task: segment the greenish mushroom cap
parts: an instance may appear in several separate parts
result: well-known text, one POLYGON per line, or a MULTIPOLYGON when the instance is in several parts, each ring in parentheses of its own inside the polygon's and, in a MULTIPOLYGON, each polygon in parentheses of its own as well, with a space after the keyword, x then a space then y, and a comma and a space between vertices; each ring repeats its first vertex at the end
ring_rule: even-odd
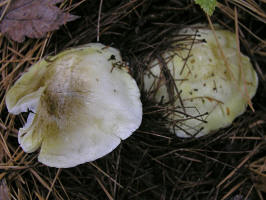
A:
POLYGON ((8 92, 6 98, 6 104, 10 113, 17 114, 31 110, 26 123, 23 128, 19 128, 18 141, 25 152, 32 152, 40 148, 39 161, 49 166, 61 168, 71 167, 97 159, 107 154, 117 147, 121 141, 129 137, 140 125, 142 118, 142 106, 140 100, 140 93, 135 81, 128 72, 127 67, 121 65, 123 64, 119 51, 113 48, 97 43, 92 43, 87 45, 67 50, 55 56, 46 58, 35 64, 22 76, 8 92))
POLYGON ((215 37, 211 30, 207 28, 190 27, 181 30, 179 34, 183 36, 190 42, 176 43, 180 50, 168 51, 163 56, 180 95, 179 99, 175 89, 175 101, 171 105, 167 85, 171 79, 165 78, 163 70, 163 64, 156 60, 151 63, 150 70, 146 72, 144 78, 145 90, 151 92, 157 102, 166 104, 169 103, 169 109, 172 109, 176 112, 171 112, 167 117, 169 124, 166 126, 179 137, 197 137, 202 136, 219 129, 230 125, 236 117, 242 114, 246 109, 249 100, 255 95, 258 85, 258 80, 257 75, 248 57, 242 54, 238 57, 235 34, 226 30, 218 28, 215 32, 220 45, 227 61, 228 65, 226 65, 215 39, 215 37), (191 45, 192 41, 194 41, 193 47, 191 45), (241 59, 241 65, 238 63, 241 59))

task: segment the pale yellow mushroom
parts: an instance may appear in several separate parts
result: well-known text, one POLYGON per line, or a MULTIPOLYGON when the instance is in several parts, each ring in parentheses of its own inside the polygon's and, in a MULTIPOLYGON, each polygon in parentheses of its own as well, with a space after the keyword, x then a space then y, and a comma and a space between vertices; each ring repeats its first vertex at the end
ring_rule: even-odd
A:
POLYGON ((92 43, 77 48, 73 48, 62 52, 55 56, 44 59, 33 65, 15 84, 8 92, 6 98, 6 104, 9 111, 14 114, 18 114, 22 112, 33 111, 29 114, 26 125, 19 130, 18 141, 25 152, 32 152, 40 148, 40 153, 37 159, 46 165, 61 168, 71 167, 97 159, 109 153, 119 145, 121 141, 129 137, 140 125, 142 118, 142 105, 140 101, 140 93, 135 81, 128 72, 128 68, 123 65, 119 50, 96 43, 92 43))
POLYGON ((167 84, 169 84, 170 78, 164 76, 164 64, 156 59, 151 63, 150 68, 145 74, 144 78, 145 90, 150 93, 158 103, 169 103, 168 108, 175 111, 169 111, 170 114, 166 116, 169 122, 166 126, 179 137, 198 137, 230 125, 234 119, 245 111, 249 100, 255 95, 258 85, 258 80, 257 75, 248 57, 242 54, 238 57, 235 34, 226 30, 223 30, 218 27, 215 32, 223 53, 227 61, 225 61, 217 44, 212 30, 205 28, 201 24, 201 29, 196 26, 183 29, 178 33, 184 38, 186 42, 177 42, 178 49, 165 52, 163 56, 176 87, 174 91, 175 101, 171 104, 167 88, 167 84), (178 98, 177 91, 179 92, 181 98, 178 98))

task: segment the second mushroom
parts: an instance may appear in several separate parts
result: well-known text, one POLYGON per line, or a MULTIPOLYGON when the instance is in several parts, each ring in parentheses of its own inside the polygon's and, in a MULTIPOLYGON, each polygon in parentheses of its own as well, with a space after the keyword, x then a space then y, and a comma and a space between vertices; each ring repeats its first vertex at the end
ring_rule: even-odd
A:
POLYGON ((167 51, 162 55, 163 61, 156 59, 151 63, 149 68, 144 75, 145 90, 157 103, 164 104, 168 111, 164 114, 168 122, 167 127, 179 137, 198 137, 230 125, 235 118, 244 112, 251 98, 255 95, 258 84, 258 80, 257 75, 248 57, 242 54, 237 52, 236 39, 235 34, 229 31, 216 27, 215 35, 206 25, 196 25, 180 30, 179 35, 179 41, 174 45, 176 49, 167 51))

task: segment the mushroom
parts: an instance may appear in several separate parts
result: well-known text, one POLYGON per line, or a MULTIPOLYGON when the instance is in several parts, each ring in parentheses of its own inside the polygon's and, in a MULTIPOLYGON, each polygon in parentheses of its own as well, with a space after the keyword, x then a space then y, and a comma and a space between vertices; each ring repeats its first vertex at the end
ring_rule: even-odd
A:
POLYGON ((169 122, 166 126, 179 137, 199 137, 228 126, 233 122, 233 120, 244 112, 250 99, 255 95, 258 85, 258 77, 248 57, 242 54, 238 57, 236 42, 236 37, 234 33, 217 27, 215 34, 224 55, 224 58, 216 42, 215 36, 211 30, 201 25, 182 29, 178 34, 187 40, 176 42, 174 50, 167 50, 162 56, 165 63, 156 59, 152 61, 149 68, 144 75, 144 89, 154 98, 155 102, 167 105, 170 111, 164 115, 169 122), (171 74, 170 78, 165 75, 166 70, 171 74), (168 84, 172 85, 172 96, 168 84))
POLYGON ((117 49, 105 46, 99 43, 92 43, 77 48, 73 48, 62 52, 55 56, 48 57, 42 60, 30 67, 28 72, 24 73, 16 82, 6 95, 6 105, 10 113, 17 114, 24 112, 30 111, 25 126, 19 129, 18 138, 19 143, 23 150, 28 153, 33 152, 40 148, 38 160, 45 165, 60 168, 72 167, 87 162, 95 160, 109 153, 117 147, 121 141, 127 138, 140 126, 142 118, 142 105, 140 101, 140 93, 137 85, 135 81, 130 75, 127 67, 121 58, 120 53, 117 49))

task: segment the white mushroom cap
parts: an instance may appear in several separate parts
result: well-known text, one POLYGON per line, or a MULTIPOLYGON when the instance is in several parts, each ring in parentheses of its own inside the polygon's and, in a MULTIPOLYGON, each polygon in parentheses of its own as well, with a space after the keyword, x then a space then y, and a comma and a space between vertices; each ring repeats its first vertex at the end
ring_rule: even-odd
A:
POLYGON ((39 161, 49 166, 61 168, 71 167, 97 159, 109 153, 119 145, 121 140, 128 138, 140 125, 142 118, 142 106, 140 100, 140 93, 135 81, 129 74, 126 66, 121 66, 123 63, 120 54, 118 50, 98 43, 92 43, 81 47, 67 50, 55 56, 44 59, 32 66, 15 84, 8 92, 6 98, 6 104, 9 111, 14 114, 18 114, 30 110, 34 112, 28 115, 27 123, 19 131, 18 139, 21 146, 25 152, 32 152, 36 150, 40 147, 39 161))
MULTIPOLYGON (((178 137, 189 137, 193 136, 198 137, 227 126, 231 124, 234 119, 245 111, 249 99, 255 95, 258 85, 258 80, 257 75, 248 57, 241 54, 241 67, 239 64, 239 57, 237 53, 235 34, 225 30, 216 30, 216 35, 228 63, 228 67, 224 62, 213 34, 211 30, 207 28, 190 27, 180 31, 180 35, 183 35, 186 39, 191 38, 187 44, 182 43, 178 43, 179 47, 182 45, 182 50, 168 51, 163 56, 167 63, 168 68, 180 93, 184 108, 177 96, 173 106, 176 112, 173 112, 166 117, 171 122, 167 125, 178 137), (190 52, 191 42, 194 38, 195 41, 190 52), (189 56, 186 62, 187 55, 189 56)), ((167 91, 166 80, 161 69, 164 66, 155 59, 151 64, 150 71, 145 72, 144 81, 146 91, 155 92, 154 97, 157 102, 167 103, 170 99, 167 91)), ((176 90, 174 95, 178 96, 176 90)))

